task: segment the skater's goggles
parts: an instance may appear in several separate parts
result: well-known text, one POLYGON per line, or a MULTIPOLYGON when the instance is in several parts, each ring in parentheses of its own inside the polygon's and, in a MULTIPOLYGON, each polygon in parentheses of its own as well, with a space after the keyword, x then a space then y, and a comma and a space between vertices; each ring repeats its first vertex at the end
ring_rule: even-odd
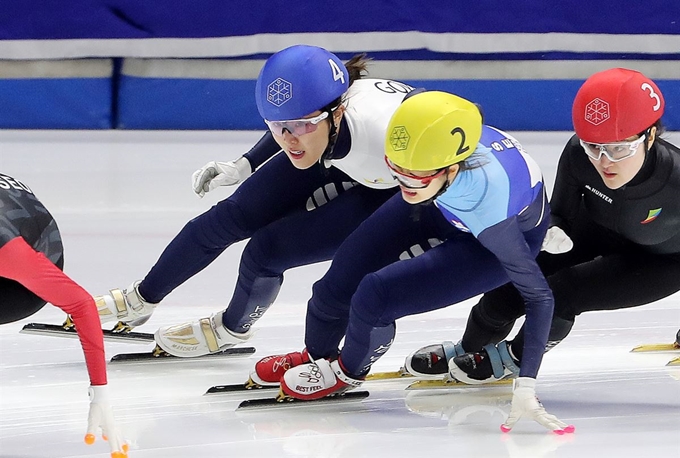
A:
POLYGON ((641 135, 638 139, 630 142, 622 142, 601 144, 595 143, 591 143, 580 140, 580 143, 587 155, 594 160, 600 160, 603 154, 612 162, 618 162, 633 156, 647 137, 645 135, 641 135))
POLYGON ((414 189, 421 189, 426 188, 435 178, 442 176, 446 172, 446 168, 441 169, 433 174, 424 176, 419 176, 408 173, 395 164, 391 162, 386 155, 384 159, 393 177, 397 180, 399 184, 407 188, 414 189))
POLYGON ((328 117, 328 111, 324 111, 319 115, 315 117, 281 121, 274 121, 264 120, 270 130, 274 135, 281 136, 283 135, 283 131, 286 130, 292 135, 298 137, 316 131, 320 122, 328 117))

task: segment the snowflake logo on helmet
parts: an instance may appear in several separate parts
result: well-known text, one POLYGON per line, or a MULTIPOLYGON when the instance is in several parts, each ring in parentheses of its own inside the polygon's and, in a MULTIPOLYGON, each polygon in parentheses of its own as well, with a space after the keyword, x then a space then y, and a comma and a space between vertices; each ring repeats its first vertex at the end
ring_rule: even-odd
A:
POLYGON ((606 101, 597 98, 589 102, 585 107, 585 120, 594 125, 598 125, 604 122, 610 118, 610 114, 609 105, 606 101))
POLYGON ((395 126, 392 131, 390 135, 390 142, 393 150, 398 151, 405 150, 408 146, 410 136, 404 126, 395 126))
POLYGON ((293 94, 293 89, 291 83, 281 78, 278 78, 267 86, 267 101, 276 106, 279 107, 292 98, 293 94))

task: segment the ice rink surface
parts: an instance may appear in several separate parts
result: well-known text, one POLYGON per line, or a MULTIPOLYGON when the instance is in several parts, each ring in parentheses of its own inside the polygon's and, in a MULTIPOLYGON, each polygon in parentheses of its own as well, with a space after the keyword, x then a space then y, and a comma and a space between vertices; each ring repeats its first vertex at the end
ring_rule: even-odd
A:
MULTIPOLYGON (((650 305, 621 311, 587 313, 578 318, 570 337, 545 357, 538 381, 538 394, 548 411, 576 426, 576 434, 557 437, 531 421, 520 421, 509 435, 498 430, 510 408, 510 387, 405 392, 406 380, 365 383, 370 395, 365 401, 328 406, 287 407, 269 411, 235 412, 239 401, 264 394, 203 395, 208 386, 244 382, 255 362, 263 356, 302 349, 305 306, 313 284, 329 266, 325 263, 288 271, 280 296, 257 326, 259 330, 251 342, 258 352, 249 357, 108 365, 116 420, 131 445, 131 458, 224 457, 466 457, 680 457, 680 368, 664 366, 680 353, 630 353, 630 348, 643 343, 672 342, 680 324, 680 295, 650 305)), ((260 132, 87 132, 0 131, 0 171, 28 184, 58 220, 65 246, 65 271, 94 295, 142 278, 184 223, 230 193, 232 188, 222 188, 200 199, 190 190, 190 175, 207 161, 236 159, 259 138, 260 132)), ((83 444, 88 408, 86 371, 78 340, 18 334, 26 322, 62 323, 63 312, 49 305, 28 320, 0 327, 0 458, 108 457, 108 448, 101 440, 92 446, 83 444)), ((200 318, 223 309, 230 300, 243 243, 230 247, 216 262, 173 292, 139 331, 154 332, 158 327, 200 318)), ((473 300, 438 311, 399 320, 396 340, 390 351, 374 366, 374 371, 398 369, 409 352, 427 344, 460 338, 473 300)), ((551 190, 558 156, 571 133, 515 132, 515 136, 539 162, 551 190)), ((147 344, 107 343, 107 355, 151 349, 147 344)), ((680 145, 679 133, 667 137, 680 145)))

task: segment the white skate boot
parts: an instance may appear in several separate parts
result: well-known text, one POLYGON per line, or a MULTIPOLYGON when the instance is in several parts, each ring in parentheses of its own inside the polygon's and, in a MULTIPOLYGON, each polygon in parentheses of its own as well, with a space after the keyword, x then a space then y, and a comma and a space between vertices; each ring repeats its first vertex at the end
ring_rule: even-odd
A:
POLYGON ((137 289, 140 281, 136 281, 126 289, 111 289, 108 294, 94 297, 97 307, 101 322, 104 323, 111 321, 118 320, 119 322, 114 331, 127 331, 146 322, 151 316, 157 304, 146 302, 137 289))
POLYGON ((189 358, 215 353, 245 342, 251 338, 254 333, 253 329, 243 334, 235 333, 225 328, 222 322, 223 311, 210 317, 200 319, 197 321, 158 329, 154 335, 156 343, 161 349, 173 356, 189 358))

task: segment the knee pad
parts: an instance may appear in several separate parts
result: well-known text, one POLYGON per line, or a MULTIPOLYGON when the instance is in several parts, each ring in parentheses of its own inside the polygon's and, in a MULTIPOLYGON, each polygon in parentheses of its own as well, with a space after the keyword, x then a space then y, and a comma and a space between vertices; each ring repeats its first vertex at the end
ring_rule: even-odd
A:
POLYGON ((239 270, 241 275, 246 275, 251 278, 277 276, 282 273, 272 268, 275 254, 271 248, 274 244, 270 241, 269 233, 265 229, 255 232, 246 245, 242 253, 240 266, 239 270))
POLYGON ((391 326, 399 318, 408 314, 408 310, 403 310, 396 304, 389 304, 390 299, 385 296, 381 280, 377 274, 372 273, 365 276, 359 285, 356 292, 352 297, 351 304, 351 313, 355 315, 365 323, 374 327, 382 327, 391 326))
POLYGON ((325 277, 314 283, 312 299, 308 302, 308 310, 317 311, 320 316, 337 317, 348 317, 352 295, 353 291, 343 291, 338 289, 333 285, 325 281, 325 277))

